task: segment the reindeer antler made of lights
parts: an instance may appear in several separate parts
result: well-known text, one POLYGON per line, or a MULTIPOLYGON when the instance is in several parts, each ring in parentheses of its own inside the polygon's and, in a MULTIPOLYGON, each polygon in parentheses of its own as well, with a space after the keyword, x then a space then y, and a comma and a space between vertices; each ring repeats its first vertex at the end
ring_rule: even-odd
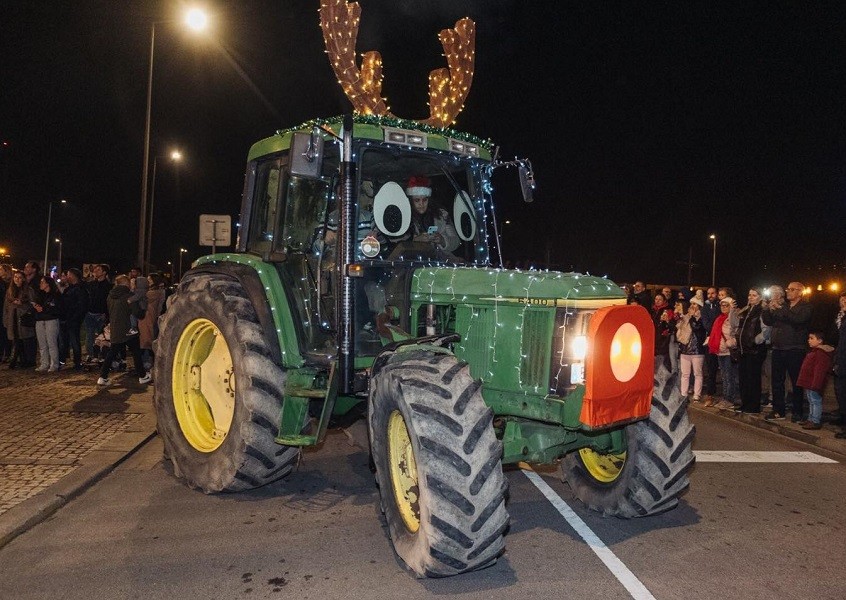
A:
MULTIPOLYGON (((326 49, 340 85, 358 113, 394 117, 382 95, 382 61, 379 51, 364 52, 361 68, 357 66, 355 49, 361 12, 359 3, 342 0, 321 0, 320 16, 326 49)), ((444 49, 448 67, 433 70, 429 76, 429 97, 430 117, 420 123, 443 128, 453 124, 456 117, 462 110, 472 82, 475 56, 475 24, 470 18, 463 18, 457 22, 454 28, 442 30, 438 35, 444 49)))

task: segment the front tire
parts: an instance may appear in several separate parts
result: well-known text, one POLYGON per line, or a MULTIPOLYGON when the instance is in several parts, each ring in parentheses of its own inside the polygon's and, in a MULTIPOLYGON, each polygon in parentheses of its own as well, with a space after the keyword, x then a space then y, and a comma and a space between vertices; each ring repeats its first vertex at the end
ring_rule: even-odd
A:
POLYGON ((470 376, 468 366, 451 355, 419 351, 396 353, 376 374, 371 382, 370 407, 368 418, 372 454, 381 497, 381 503, 395 552, 418 577, 443 577, 486 567, 494 563, 503 550, 508 517, 505 507, 506 482, 501 465, 502 444, 496 439, 492 425, 493 412, 484 403, 480 390, 481 384, 470 376))
POLYGON ((564 456, 561 464, 564 477, 577 497, 588 507, 607 516, 630 518, 657 514, 677 506, 679 497, 689 486, 688 473, 695 461, 691 446, 696 430, 687 417, 687 400, 681 397, 675 375, 662 363, 657 369, 649 419, 625 426, 627 449, 622 455, 602 454, 587 448, 564 456))
POLYGON ((254 309, 243 288, 237 281, 218 274, 195 274, 183 282, 160 322, 160 334, 155 344, 155 382, 154 399, 159 431, 165 445, 165 454, 172 462, 176 475, 185 479, 188 485, 208 493, 247 490, 275 481, 291 472, 298 458, 298 448, 276 444, 286 373, 272 361, 270 348, 264 336, 254 309))

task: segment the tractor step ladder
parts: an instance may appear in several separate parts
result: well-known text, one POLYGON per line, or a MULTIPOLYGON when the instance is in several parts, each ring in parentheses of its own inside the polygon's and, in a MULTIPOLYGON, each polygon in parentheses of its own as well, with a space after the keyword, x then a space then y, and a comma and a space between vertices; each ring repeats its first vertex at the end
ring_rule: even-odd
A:
POLYGON ((281 414, 279 433, 275 439, 276 443, 292 446, 306 446, 315 445, 321 441, 325 435, 329 420, 331 416, 338 390, 338 378, 335 361, 333 362, 328 376, 329 386, 325 388, 310 388, 299 384, 306 383, 301 380, 290 385, 286 385, 281 414), (302 425, 308 413, 310 401, 323 398, 323 404, 320 419, 316 426, 312 425, 308 428, 315 433, 304 435, 302 425))

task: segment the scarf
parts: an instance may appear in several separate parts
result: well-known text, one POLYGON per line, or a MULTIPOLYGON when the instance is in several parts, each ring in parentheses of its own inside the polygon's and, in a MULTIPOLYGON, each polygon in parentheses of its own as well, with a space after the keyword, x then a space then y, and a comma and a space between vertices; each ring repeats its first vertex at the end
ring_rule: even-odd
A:
POLYGON ((716 318, 712 327, 708 342, 709 352, 715 355, 719 353, 722 336, 722 326, 728 316, 727 314, 721 314, 716 318))

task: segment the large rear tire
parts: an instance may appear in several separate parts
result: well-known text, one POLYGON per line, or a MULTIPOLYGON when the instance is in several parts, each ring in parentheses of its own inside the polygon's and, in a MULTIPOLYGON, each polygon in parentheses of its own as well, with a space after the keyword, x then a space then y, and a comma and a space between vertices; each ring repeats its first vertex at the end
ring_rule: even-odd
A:
POLYGON ((485 404, 480 391, 481 384, 470 376, 468 366, 451 355, 419 351, 396 353, 374 376, 371 385, 368 421, 372 455, 381 497, 381 503, 395 552, 418 577, 443 577, 486 567, 494 563, 503 550, 508 517, 505 507, 506 482, 501 465, 502 443, 496 439, 492 425, 493 413, 485 404))
POLYGON ((159 337, 155 343, 154 401, 160 434, 177 476, 184 478, 188 485, 208 493, 245 490, 261 486, 286 476, 294 468, 299 448, 275 444, 285 381, 285 371, 274 363, 254 309, 243 288, 237 281, 218 274, 196 274, 185 279, 161 320, 159 337))
POLYGON ((589 449, 585 449, 566 455, 562 461, 563 475, 576 496, 588 507, 605 515, 628 518, 657 514, 676 507, 679 497, 689 485, 688 473, 695 461, 691 446, 696 430, 687 417, 687 401, 679 393, 676 376, 662 363, 657 369, 649 419, 628 425, 625 430, 628 449, 621 455, 602 454, 589 449))

